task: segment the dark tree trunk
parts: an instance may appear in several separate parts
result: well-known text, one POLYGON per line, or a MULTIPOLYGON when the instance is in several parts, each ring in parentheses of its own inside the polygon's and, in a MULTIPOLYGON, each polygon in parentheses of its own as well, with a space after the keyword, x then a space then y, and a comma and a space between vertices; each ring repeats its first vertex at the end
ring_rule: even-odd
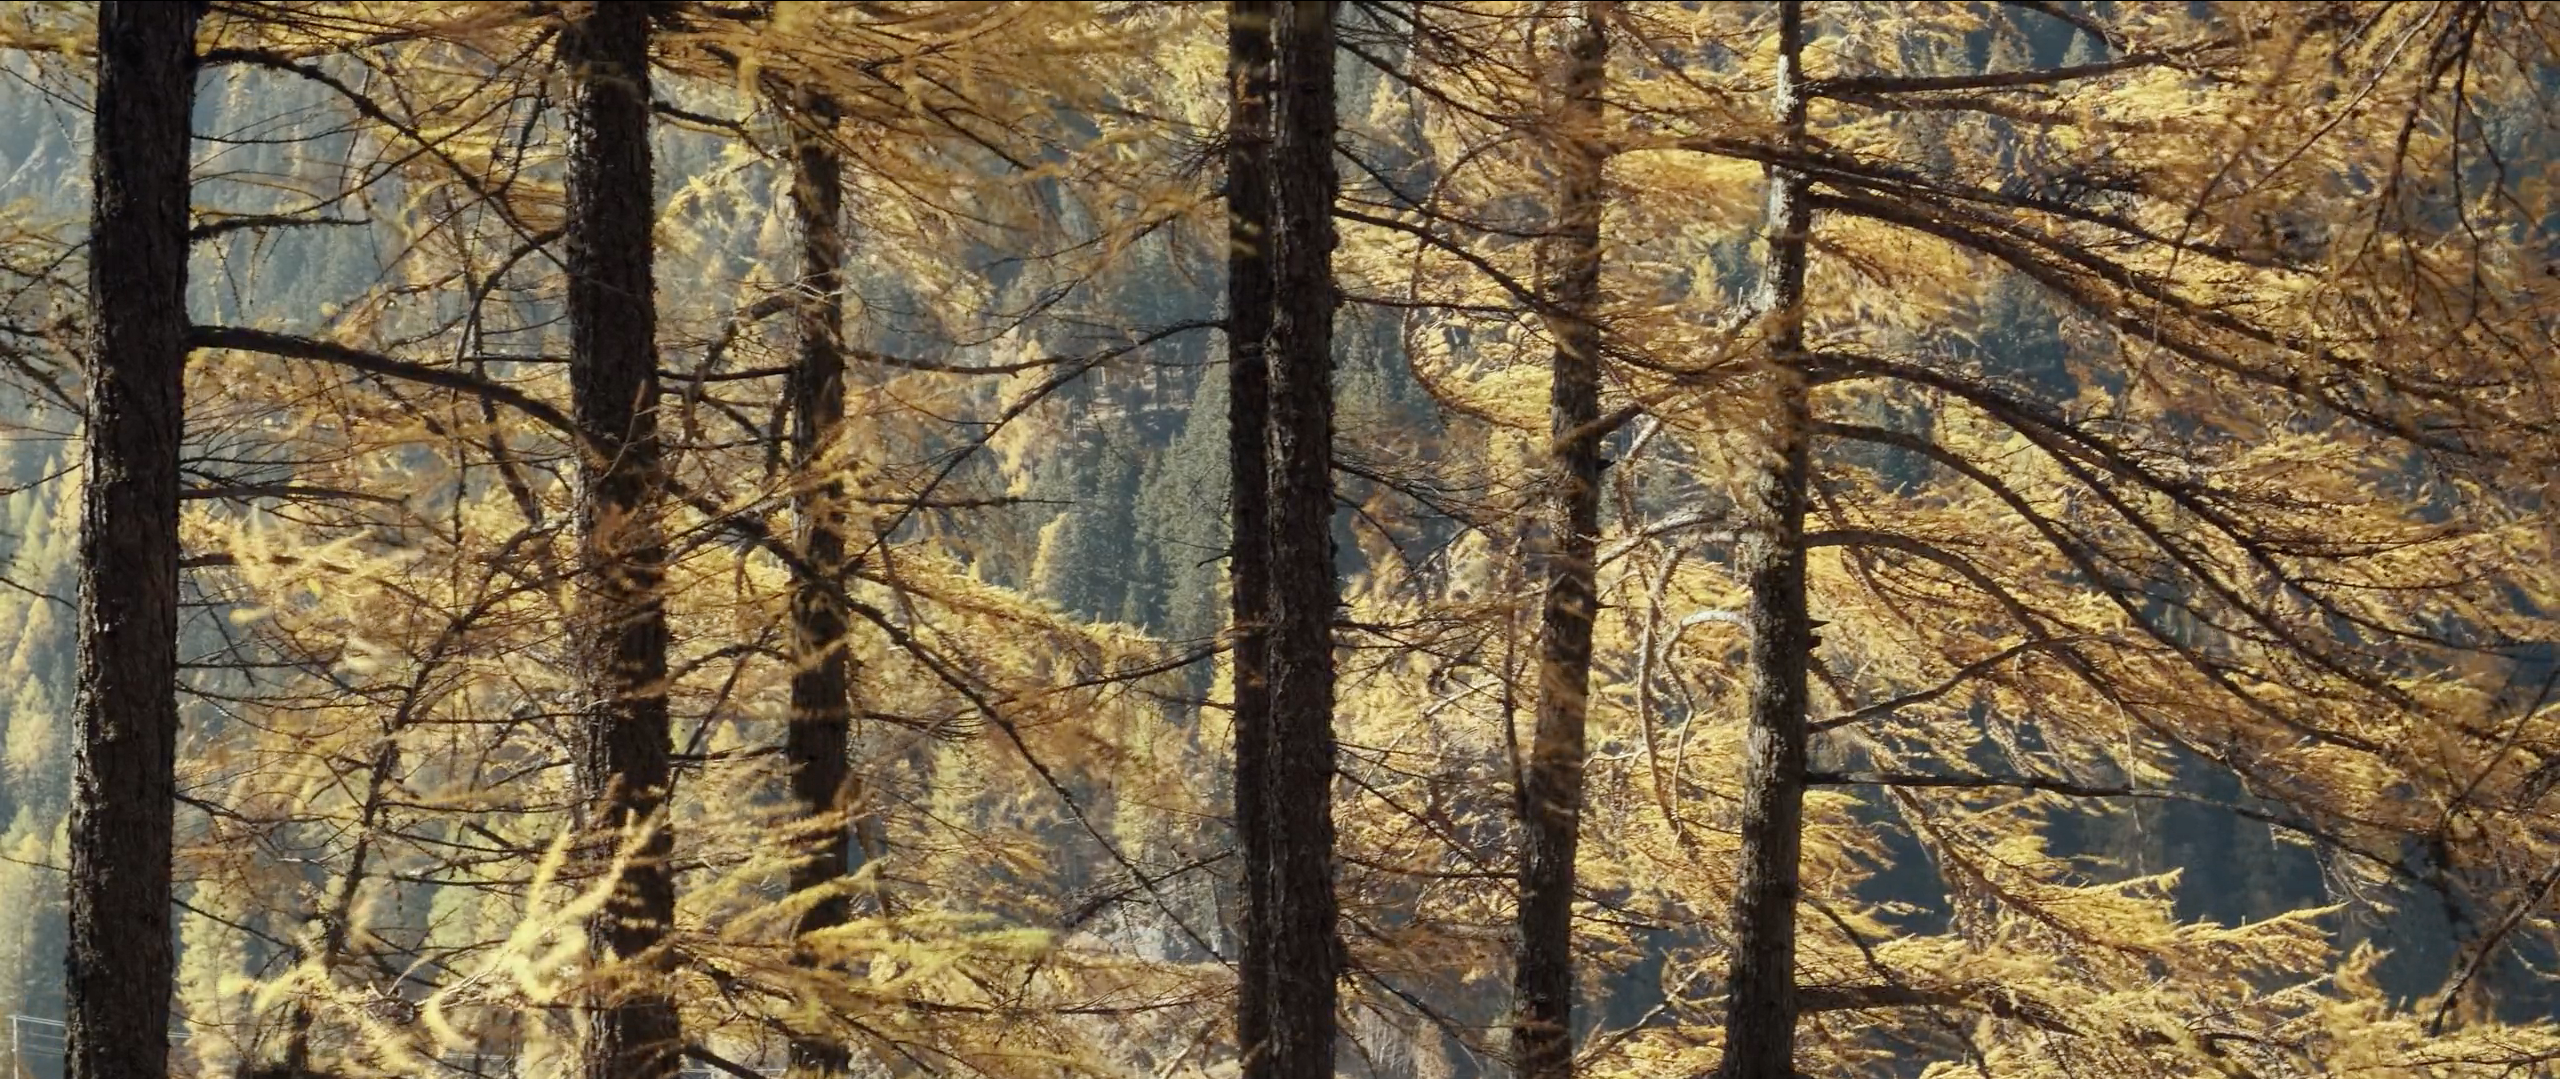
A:
POLYGON ((1599 290, 1603 152, 1597 141, 1606 50, 1603 4, 1585 4, 1572 22, 1565 66, 1560 74, 1545 155, 1555 179, 1556 217, 1541 253, 1546 320, 1557 345, 1552 362, 1550 476, 1553 488, 1543 543, 1547 584, 1542 619, 1540 688, 1535 731, 1521 791, 1524 845, 1519 884, 1513 1047, 1519 1079, 1568 1079, 1572 1070, 1572 916, 1579 817, 1584 795, 1585 735, 1596 591, 1595 549, 1600 497, 1599 334, 1595 314, 1599 290))
POLYGON ((1266 658, 1270 701, 1266 815, 1260 823, 1271 835, 1267 1068, 1255 1079, 1329 1079, 1334 1073, 1337 983, 1344 959, 1336 933, 1331 796, 1335 762, 1331 724, 1334 695, 1332 627, 1338 600, 1332 539, 1331 422, 1332 321, 1337 299, 1331 272, 1332 214, 1338 183, 1332 156, 1335 125, 1334 4, 1323 0, 1283 0, 1275 5, 1272 170, 1273 321, 1265 352, 1268 373, 1269 623, 1266 658))
POLYGON ((1267 435, 1268 375, 1264 351, 1272 320, 1271 179, 1269 172, 1272 0, 1234 0, 1229 5, 1230 119, 1228 129, 1227 194, 1230 243, 1228 269, 1228 432, 1232 513, 1230 559, 1235 752, 1233 818, 1242 858, 1243 900, 1239 918, 1241 949, 1235 1035, 1247 1077, 1261 1079, 1269 1073, 1266 1046, 1272 966, 1269 935, 1272 925, 1272 834, 1266 823, 1270 744, 1265 635, 1269 612, 1267 435))
POLYGON ((659 945, 674 914, 673 885, 665 858, 672 845, 659 814, 669 775, 669 726, 665 685, 667 634, 661 593, 663 549, 658 510, 662 450, 658 433, 652 250, 654 212, 649 134, 648 6, 602 2, 563 29, 558 58, 575 80, 568 151, 567 274, 574 420, 585 440, 577 521, 581 550, 580 586, 572 643, 586 701, 579 775, 588 808, 587 826, 608 839, 645 824, 652 829, 615 885, 615 895, 590 924, 591 945, 602 959, 637 963, 590 999, 577 1064, 586 1079, 639 1079, 676 1074, 681 1046, 675 1008, 659 975, 663 961, 640 959, 659 945))
MULTIPOLYGON (((803 92, 793 107, 797 136, 792 202, 802 238, 802 262, 794 308, 800 353, 790 381, 793 463, 799 470, 796 503, 799 548, 807 577, 795 583, 791 631, 791 712, 785 750, 795 800, 803 814, 828 822, 789 881, 794 892, 833 884, 847 872, 846 838, 853 791, 849 762, 851 666, 847 638, 849 620, 838 575, 846 559, 844 485, 831 461, 844 417, 845 375, 842 318, 845 252, 841 155, 834 142, 839 108, 823 94, 803 92)), ((790 1076, 813 1079, 847 1074, 851 1058, 842 1044, 834 1039, 795 1036, 790 1045, 790 1076)), ((797 930, 804 934, 844 925, 850 912, 846 898, 837 895, 813 906, 802 916, 797 930)))
MULTIPOLYGON (((1774 167, 1769 176, 1765 395, 1770 443, 1749 485, 1744 510, 1751 516, 1736 557, 1748 590, 1749 718, 1745 752, 1740 869, 1734 911, 1724 1079, 1791 1079, 1793 1040, 1797 1016, 1794 967, 1803 802, 1807 763, 1807 677, 1811 637, 1806 606, 1804 533, 1809 467, 1809 413, 1802 341, 1807 242, 1812 216, 1802 174, 1774 167)), ((1790 147, 1803 145, 1806 111, 1801 59, 1804 41, 1801 0, 1783 0, 1776 99, 1790 147)))
POLYGON ((177 665, 179 454, 183 431, 191 116, 196 72, 194 38, 201 9, 196 3, 106 3, 100 4, 89 283, 93 334, 86 360, 87 398, 80 535, 75 768, 69 826, 70 868, 67 983, 67 1074, 75 1079, 157 1079, 167 1074, 169 1005, 174 970, 170 920, 177 665))

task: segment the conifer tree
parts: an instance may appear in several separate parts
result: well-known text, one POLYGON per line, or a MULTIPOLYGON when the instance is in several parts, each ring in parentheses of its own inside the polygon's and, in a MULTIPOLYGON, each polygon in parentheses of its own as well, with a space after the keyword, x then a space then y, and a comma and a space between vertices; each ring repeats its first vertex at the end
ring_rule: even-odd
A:
POLYGON ((659 974, 670 967, 660 945, 674 926, 675 896, 664 802, 669 781, 668 646, 659 501, 663 485, 656 350, 648 8, 632 4, 599 4, 561 28, 557 57, 576 88, 570 118, 566 244, 571 395, 582 454, 577 522, 581 589, 570 630, 585 702, 578 771, 590 829, 616 845, 612 897, 591 923, 596 959, 625 966, 584 1012, 577 1067, 590 1078, 674 1075, 682 1047, 674 1001, 659 974))
MULTIPOLYGON (((1248 1074, 1901 1075, 2532 1075, 2560 1053, 2528 972, 2550 956, 2560 750, 2548 673, 2551 308, 2545 18, 2524 5, 1940 4, 1339 5, 1319 78, 1302 6, 890 4, 650 5, 615 123, 668 183, 598 230, 592 88, 618 72, 552 62, 562 26, 615 6, 226 5, 206 38, 193 219, 198 276, 181 477, 176 896, 185 909, 175 1006, 201 1067, 273 1074, 582 1073, 625 1003, 669 1027, 626 1071, 974 1073, 991 1079, 1216 1072, 1230 1021, 1248 1074), (661 781, 627 785, 606 745, 636 697, 663 703, 661 781), (643 686, 595 655, 654 599, 664 673, 643 686), (656 544, 644 573, 600 574, 600 557, 656 544), (1234 782, 1213 733, 1235 691, 1234 782), (672 903, 643 918, 630 884, 653 878, 672 903), (1207 343, 1224 285, 1228 362, 1207 343)), ((0 949, 60 951, 31 893, 61 884, 56 697, 40 495, 7 508, 9 659, 0 949)), ((0 218, 0 421, 37 440, 89 332, 75 185, 38 184, 0 218)), ((88 101, 87 8, 0 7, 9 75, 61 93, 0 97, 0 169, 45 173, 20 98, 88 101)), ((10 483, 45 482, 35 448, 9 461, 10 483)))
POLYGON ((1269 1002, 1275 975, 1271 947, 1277 913, 1272 888, 1274 830, 1265 822, 1271 800, 1271 707, 1267 660, 1270 601, 1268 439, 1269 385, 1266 350, 1274 314, 1271 144, 1272 38, 1276 6, 1268 0, 1232 0, 1228 6, 1227 79, 1229 91, 1225 190, 1228 226, 1226 314, 1229 577, 1234 748, 1231 811, 1241 864, 1236 1044, 1248 1075, 1268 1075, 1269 1002))
POLYGON ((1334 245, 1335 4, 1324 0, 1284 0, 1274 8, 1270 163, 1272 320, 1264 351, 1270 385, 1267 424, 1269 602, 1266 653, 1269 706, 1268 805, 1260 824, 1270 830, 1270 922, 1267 1054, 1269 1079, 1318 1079, 1335 1071, 1337 984, 1344 958, 1336 924, 1333 809, 1335 680, 1333 626, 1339 601, 1333 547, 1333 321, 1337 298, 1331 262, 1334 245))
POLYGON ((78 692, 73 714, 75 766, 69 822, 68 1074, 76 1079, 146 1079, 167 1074, 172 974, 171 871, 175 802, 180 450, 183 431, 191 133, 199 4, 105 3, 99 8, 89 267, 90 337, 84 358, 87 416, 83 437, 79 586, 78 692))
MULTIPOLYGON (((1735 571, 1746 585, 1749 680, 1738 879, 1735 885, 1723 1079, 1789 1079, 1795 1073, 1796 947, 1805 776, 1808 766, 1807 678, 1812 640, 1806 607, 1804 539, 1810 465, 1811 423, 1804 355, 1805 272, 1812 211, 1803 175, 1779 165, 1770 169, 1762 310, 1766 358, 1755 408, 1765 443, 1749 468, 1735 571)), ((1779 0, 1774 103, 1783 153, 1798 153, 1805 144, 1807 93, 1803 65, 1805 30, 1803 0, 1779 0)))
POLYGON ((1603 166, 1606 158, 1600 114, 1607 61, 1607 3, 1583 3, 1564 17, 1564 47, 1547 94, 1552 100, 1542 162, 1553 178, 1552 220, 1541 240, 1541 310, 1553 341, 1546 509, 1537 556, 1545 562, 1545 596, 1541 615, 1536 726, 1520 790, 1522 824, 1513 1049, 1522 1079, 1569 1079, 1572 1072, 1574 961, 1572 922, 1587 736, 1594 624, 1599 602, 1596 559, 1601 497, 1601 342, 1599 311, 1603 166))
MULTIPOLYGON (((849 767, 852 672, 842 580, 846 559, 844 404, 843 292, 846 283, 842 161, 836 148, 838 108, 824 93, 802 91, 790 105, 795 136, 791 198, 799 232, 802 261, 793 296, 799 356, 790 379, 793 465, 802 475, 796 505, 800 559, 792 604, 791 724, 785 747, 794 798, 820 827, 813 832, 809 857, 794 870, 793 891, 834 886, 844 874, 854 781, 849 767)), ((795 1076, 842 1075, 850 1062, 841 1044, 798 1036, 790 1049, 795 1076)), ((844 924, 851 904, 841 894, 817 902, 799 921, 803 935, 844 924)))

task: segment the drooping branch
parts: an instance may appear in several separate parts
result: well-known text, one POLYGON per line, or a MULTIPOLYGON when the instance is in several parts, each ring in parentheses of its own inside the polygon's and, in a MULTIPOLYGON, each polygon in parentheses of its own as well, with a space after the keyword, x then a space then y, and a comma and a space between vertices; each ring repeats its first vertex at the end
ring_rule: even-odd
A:
POLYGON ((1826 422, 1815 425, 1822 434, 1896 448, 1919 454, 1958 473, 1993 495, 2032 528, 2112 605, 2154 641, 2179 657, 2189 668, 2250 709, 2294 731, 2332 744, 2379 756, 2389 755, 2383 745, 2346 731, 2320 727, 2286 711, 2242 687, 2227 664, 2218 662, 2183 640, 2144 611, 2131 599, 2134 593, 2099 565, 2100 553, 2065 524, 2037 510, 2026 497, 1986 469, 1926 439, 1903 432, 1861 425, 1826 422))
POLYGON ((186 341, 190 350, 224 349, 324 362, 356 370, 461 392, 508 407, 564 435, 576 435, 577 428, 564 411, 519 389, 474 374, 396 358, 363 349, 307 337, 241 327, 198 325, 189 328, 186 341))
MULTIPOLYGON (((2222 312, 2209 311, 2122 266, 2099 259, 2056 240, 2033 241, 1975 227, 1892 200, 1852 194, 1815 195, 1820 206, 1907 228, 1988 256, 2015 269, 2087 315, 2127 335, 2160 346, 2173 355, 2279 394, 2299 398, 2378 433, 2430 451, 2461 457, 2475 456, 2475 449, 2342 397, 2352 380, 2307 377, 2297 370, 2279 370, 2252 365, 2174 330, 2164 320, 2091 286, 2091 279, 2114 286, 2203 323, 2270 346, 2301 351, 2301 345, 2285 341, 2222 312), (2077 274, 2038 252, 2039 248, 2085 263, 2077 274)), ((2390 389, 2445 400, 2458 396, 2450 391, 2419 390, 2401 385, 2388 373, 2373 373, 2390 389)))
POLYGON ((1826 786, 1870 786, 1909 789, 1971 790, 1979 791, 2020 790, 2083 798, 2123 798, 2173 801, 2208 807, 2302 835, 2319 843, 2322 847, 2343 853, 2405 878, 2416 878, 2416 871, 2395 858, 2377 854, 2306 818, 2213 798, 2172 788, 2150 788, 2121 784, 2091 783, 2064 778, 2024 774, 1957 775, 1870 771, 1815 771, 1807 773, 1807 783, 1826 786))
MULTIPOLYGON (((1833 353, 1824 356, 1823 368, 1848 374, 1879 376, 1944 392, 1970 404, 2035 445, 2159 551, 2286 647, 2379 695, 2394 697, 2395 691, 2365 671, 2329 655, 2284 620, 2269 603, 2246 594, 2246 584, 2229 580, 2229 572, 2206 564, 2206 558, 2164 524, 2100 481, 2102 473, 2164 498, 2225 537, 2287 594, 2303 598, 2329 617, 2385 637, 2428 644, 2445 644, 2437 634, 2386 624, 2344 606, 2300 572, 2283 564, 2279 556, 2336 560, 2388 550, 2391 544, 2337 538, 2327 532, 2306 530, 2292 537, 2263 534, 2224 505, 2235 497, 2206 480, 2172 478, 2147 463, 2136 449, 2116 444, 2042 404, 2005 393, 1981 379, 1958 376, 1915 364, 1860 355, 1833 353)), ((2410 544, 2437 537, 2442 529, 2430 529, 2428 535, 2403 541, 2410 544)))

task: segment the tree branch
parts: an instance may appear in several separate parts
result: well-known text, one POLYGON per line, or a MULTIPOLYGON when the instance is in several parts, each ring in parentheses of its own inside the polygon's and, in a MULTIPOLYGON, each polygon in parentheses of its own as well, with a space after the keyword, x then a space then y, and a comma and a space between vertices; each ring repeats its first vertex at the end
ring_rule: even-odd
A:
POLYGON ((398 359, 338 343, 251 328, 198 325, 189 328, 186 341, 190 350, 224 349, 331 363, 351 369, 454 390, 508 406, 561 433, 574 436, 577 428, 570 417, 555 407, 513 387, 472 374, 398 359))
POLYGON ((2055 68, 1942 76, 1860 76, 1813 80, 1807 90, 1815 97, 1836 97, 1845 95, 2030 88, 2107 75, 2121 71, 2164 64, 2169 58, 2162 53, 2140 53, 2105 61, 2055 68))
POLYGON ((2049 1032, 2076 1035, 2080 1033, 2049 1008, 2016 999, 1992 986, 1925 988, 1896 985, 1853 985, 1849 986, 1800 986, 1797 991, 1799 1009, 1808 1012, 1879 1009, 1901 1007, 1960 1007, 1980 1010, 1999 1018, 2020 1021, 2049 1032))

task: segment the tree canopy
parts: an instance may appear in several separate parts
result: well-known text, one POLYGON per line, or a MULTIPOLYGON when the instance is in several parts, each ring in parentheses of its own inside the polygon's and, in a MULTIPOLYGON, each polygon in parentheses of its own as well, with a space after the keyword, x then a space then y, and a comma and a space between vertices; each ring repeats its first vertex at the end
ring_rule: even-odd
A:
POLYGON ((0 1014, 14 1015, 26 1075, 523 1075, 1608 1077, 2542 1075, 2560 1070, 2560 652, 2560 423, 2554 16, 2529 3, 1509 2, 215 3, 14 5, 0 25, 0 663, 0 1014))

